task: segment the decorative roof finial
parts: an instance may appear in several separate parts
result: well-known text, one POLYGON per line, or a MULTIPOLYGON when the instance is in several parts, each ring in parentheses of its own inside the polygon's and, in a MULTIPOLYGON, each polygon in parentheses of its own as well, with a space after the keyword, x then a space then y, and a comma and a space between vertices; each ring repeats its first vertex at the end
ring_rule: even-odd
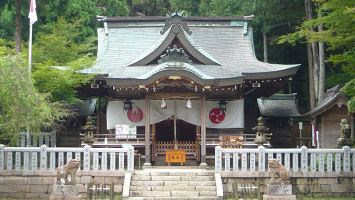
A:
POLYGON ((172 28, 174 33, 177 34, 180 32, 181 28, 187 32, 190 36, 192 33, 187 25, 188 24, 181 19, 184 17, 185 13, 184 11, 180 13, 176 9, 174 13, 168 12, 167 12, 166 16, 171 18, 168 20, 166 20, 165 25, 163 29, 160 33, 163 35, 170 27, 172 28))
POLYGON ((192 62, 193 61, 189 59, 189 57, 182 48, 179 48, 179 50, 175 44, 172 50, 169 46, 166 50, 166 54, 162 55, 161 54, 161 59, 157 62, 160 64, 162 63, 171 61, 184 62, 191 64, 192 62))

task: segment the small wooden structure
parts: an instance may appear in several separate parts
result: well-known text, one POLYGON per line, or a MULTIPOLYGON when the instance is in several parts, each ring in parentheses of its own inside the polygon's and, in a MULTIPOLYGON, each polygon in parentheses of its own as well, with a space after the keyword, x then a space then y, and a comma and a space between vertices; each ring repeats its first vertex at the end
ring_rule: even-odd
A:
POLYGON ((339 85, 329 89, 324 94, 324 100, 306 115, 310 117, 315 127, 315 130, 319 132, 319 144, 320 148, 333 148, 337 144, 337 140, 340 136, 341 132, 340 125, 341 119, 347 119, 351 127, 351 138, 355 137, 354 136, 354 113, 349 113, 347 107, 347 102, 348 100, 342 92, 340 92, 340 85, 339 85))
MULTIPOLYGON (((266 126, 270 128, 269 133, 273 133, 272 134, 270 142, 273 147, 280 148, 286 148, 295 147, 299 145, 297 139, 295 142, 293 135, 293 127, 298 127, 297 123, 293 121, 302 117, 298 110, 296 95, 296 93, 291 94, 275 94, 268 98, 258 98, 257 100, 260 113, 262 117, 266 118, 266 126)), ((298 133, 298 130, 295 131, 298 133)))

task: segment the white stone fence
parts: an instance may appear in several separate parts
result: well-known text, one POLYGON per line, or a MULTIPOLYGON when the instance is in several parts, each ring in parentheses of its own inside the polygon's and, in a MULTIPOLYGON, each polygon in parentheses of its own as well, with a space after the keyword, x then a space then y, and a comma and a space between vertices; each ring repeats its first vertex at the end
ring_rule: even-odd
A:
POLYGON ((50 132, 43 132, 36 134, 31 133, 23 132, 20 133, 19 144, 18 146, 25 147, 39 147, 44 144, 47 146, 51 147, 55 147, 56 145, 56 132, 54 131, 50 132))
POLYGON ((4 145, 0 145, 0 170, 53 170, 67 163, 74 158, 80 160, 81 164, 80 170, 105 170, 134 171, 134 146, 128 146, 125 148, 91 148, 87 144, 83 147, 74 148, 48 147, 45 144, 40 147, 5 147, 4 145), (125 160, 127 168, 125 168, 125 160))
POLYGON ((346 172, 351 171, 355 171, 355 149, 346 146, 341 149, 309 149, 305 146, 295 149, 274 149, 270 148, 268 149, 262 146, 256 149, 228 149, 217 146, 215 149, 215 170, 218 171, 241 171, 258 171, 263 172, 268 171, 268 159, 275 158, 287 168, 294 172, 309 172, 307 171, 315 172, 334 171, 339 172, 344 171, 346 172), (351 167, 351 155, 352 157, 352 170, 351 167), (222 168, 224 163, 224 169, 222 168))

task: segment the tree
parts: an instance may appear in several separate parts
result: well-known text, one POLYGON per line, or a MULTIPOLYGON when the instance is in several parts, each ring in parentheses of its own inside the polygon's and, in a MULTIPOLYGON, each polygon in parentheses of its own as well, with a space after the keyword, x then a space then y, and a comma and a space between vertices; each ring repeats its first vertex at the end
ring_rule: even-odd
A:
POLYGON ((51 95, 38 93, 33 84, 33 81, 30 77, 28 66, 23 64, 20 57, 8 57, 6 58, 0 58, 0 84, 2 88, 0 91, 0 139, 11 138, 12 144, 16 144, 17 136, 21 130, 26 130, 27 127, 32 131, 38 131, 42 128, 50 127, 56 121, 61 118, 69 116, 69 110, 65 108, 66 104, 49 102, 50 96, 51 95))
MULTIPOLYGON (((355 28, 354 24, 355 18, 355 1, 349 0, 317 0, 316 3, 321 2, 319 9, 322 13, 318 18, 307 21, 304 22, 297 32, 282 37, 281 42, 287 42, 294 43, 303 39, 305 39, 308 43, 317 42, 324 42, 327 46, 327 50, 330 55, 328 57, 328 62, 333 65, 334 68, 341 67, 346 72, 353 76, 355 75, 355 68, 354 70, 355 62, 355 28), (316 27, 324 24, 324 30, 314 31, 310 27, 316 27)), ((346 83, 342 90, 346 94, 350 97, 350 101, 348 103, 349 112, 355 112, 355 95, 354 78, 346 83)))
POLYGON ((121 0, 95 0, 95 1, 97 5, 100 9, 100 11, 99 15, 108 16, 127 16, 129 13, 129 8, 125 1, 121 0))
POLYGON ((169 11, 170 6, 169 1, 170 0, 128 0, 128 4, 130 8, 130 16, 165 16, 166 12, 169 11))
MULTIPOLYGON (((38 20, 33 27, 34 39, 36 41, 36 33, 40 31, 46 31, 42 29, 42 25, 54 25, 60 17, 64 17, 66 22, 70 23, 80 19, 82 24, 80 28, 82 33, 78 40, 80 42, 84 42, 85 38, 95 35, 98 24, 95 15, 122 16, 127 16, 130 12, 125 0, 73 0, 69 1, 65 0, 37 0, 37 12, 38 20)), ((28 11, 29 13, 30 0, 2 0, 0 3, 0 38, 4 38, 8 40, 15 40, 16 35, 18 45, 21 45, 22 40, 27 42, 29 34, 28 11)))
POLYGON ((21 19, 21 0, 16 0, 16 12, 15 29, 16 29, 15 34, 16 50, 15 49, 16 54, 20 53, 21 51, 22 34, 21 19))
POLYGON ((46 32, 38 33, 38 38, 36 42, 33 46, 33 77, 35 81, 35 85, 39 92, 50 93, 54 101, 66 101, 70 103, 78 103, 79 99, 77 98, 75 89, 89 82, 92 76, 79 73, 81 70, 92 65, 96 48, 95 43, 96 40, 92 37, 87 38, 85 43, 81 44, 75 43, 82 33, 79 30, 82 25, 81 20, 74 21, 73 23, 68 23, 61 17, 54 26, 50 25, 43 26, 46 32))

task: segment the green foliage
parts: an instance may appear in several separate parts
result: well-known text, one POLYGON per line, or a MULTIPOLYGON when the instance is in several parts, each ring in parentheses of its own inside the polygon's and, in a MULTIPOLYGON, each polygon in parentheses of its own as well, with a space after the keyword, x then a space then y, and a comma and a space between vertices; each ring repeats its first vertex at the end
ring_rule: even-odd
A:
POLYGON ((126 1, 122 0, 95 0, 97 7, 101 8, 100 9, 100 14, 98 15, 109 16, 127 16, 129 13, 129 9, 126 3, 126 1))
POLYGON ((13 5, 5 4, 7 5, 3 5, 2 10, 0 6, 1 11, 0 16, 0 38, 4 38, 9 39, 13 36, 15 31, 14 26, 15 17, 15 13, 14 9, 15 9, 13 5))
POLYGON ((51 95, 47 94, 42 94, 37 91, 29 74, 29 67, 23 64, 21 59, 19 57, 13 58, 0 58, 0 84, 2 88, 0 91, 0 139, 7 138, 11 138, 14 145, 18 137, 14 137, 22 130, 28 128, 34 132, 52 125, 58 119, 69 116, 69 112, 66 108, 66 104, 58 103, 59 102, 53 103, 49 101, 51 95))
POLYGON ((0 57, 5 57, 6 55, 10 55, 15 53, 14 49, 15 47, 15 42, 11 41, 7 41, 4 39, 0 38, 0 57))
POLYGON ((348 111, 351 112, 355 112, 355 78, 346 83, 344 87, 341 90, 344 94, 350 97, 349 101, 347 103, 348 107, 348 111))
POLYGON ((39 33, 37 41, 33 46, 33 61, 34 65, 33 70, 33 76, 36 88, 41 92, 49 93, 52 95, 53 101, 62 101, 64 100, 70 103, 78 103, 79 99, 77 99, 75 95, 76 93, 75 88, 80 87, 81 85, 89 82, 92 76, 86 75, 79 72, 81 70, 92 65, 94 59, 93 55, 96 48, 93 41, 96 41, 92 38, 88 38, 86 43, 80 44, 74 42, 82 33, 78 31, 81 26, 81 20, 75 21, 72 23, 66 23, 64 19, 60 18, 54 26, 43 26, 49 34, 43 32, 39 33))
POLYGON ((241 1, 229 0, 201 0, 201 2, 199 8, 199 12, 201 16, 241 16, 253 14, 252 10, 254 7, 254 0, 241 1))
MULTIPOLYGON (((334 68, 342 67, 343 71, 352 76, 355 76, 355 28, 354 24, 355 18, 355 1, 351 0, 318 0, 314 1, 323 3, 319 9, 322 11, 322 16, 318 18, 305 22, 299 27, 297 32, 287 35, 281 37, 280 43, 288 42, 294 44, 301 41, 314 42, 325 42, 327 45, 327 50, 330 54, 328 57, 328 62, 332 63, 334 68), (316 31, 311 31, 309 27, 316 27, 322 24, 325 28, 322 32, 316 31)), ((350 100, 348 103, 348 108, 349 112, 355 112, 355 89, 353 86, 353 80, 346 84, 342 91, 349 96, 350 100)), ((345 79, 338 79, 340 84, 345 79)))
POLYGON ((171 12, 172 12, 177 9, 180 11, 185 11, 188 16, 199 16, 199 12, 198 10, 200 2, 195 0, 169 0, 171 7, 171 12))
POLYGON ((341 71, 342 72, 337 72, 329 76, 326 80, 326 88, 330 88, 340 84, 342 87, 353 78, 353 76, 347 72, 341 71))
MULTIPOLYGON (((42 31, 43 31, 42 25, 54 25, 61 16, 68 24, 81 19, 81 26, 78 28, 82 34, 76 40, 83 43, 87 37, 95 36, 98 23, 96 19, 96 15, 119 16, 127 16, 130 12, 125 0, 73 0, 69 1, 65 0, 37 0, 37 9, 38 20, 33 27, 34 39, 36 41, 36 33, 42 31)), ((13 39, 15 31, 15 1, 11 0, 2 0, 0 3, 0 38, 13 39)), ((28 26, 28 15, 30 0, 21 0, 22 30, 23 40, 27 41, 29 37, 28 36, 29 31, 28 26)))
POLYGON ((169 11, 170 6, 169 1, 170 0, 129 0, 133 3, 132 4, 130 8, 130 16, 165 16, 167 11, 169 11))

